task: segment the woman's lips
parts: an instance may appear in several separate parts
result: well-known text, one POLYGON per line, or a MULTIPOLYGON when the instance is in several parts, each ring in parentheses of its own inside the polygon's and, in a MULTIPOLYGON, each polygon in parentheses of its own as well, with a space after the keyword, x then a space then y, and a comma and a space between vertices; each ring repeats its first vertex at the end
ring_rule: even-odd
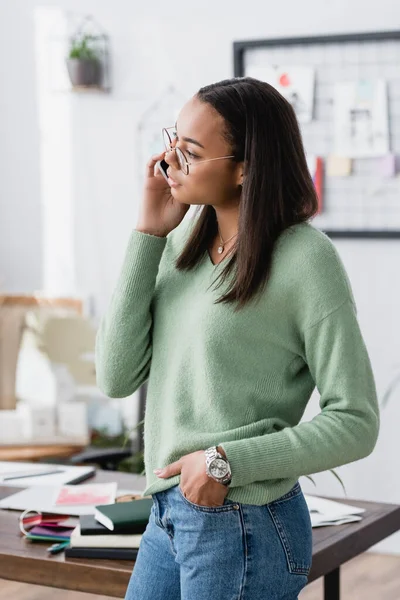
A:
POLYGON ((168 182, 171 188, 172 187, 178 187, 181 185, 179 184, 168 175, 168 182))

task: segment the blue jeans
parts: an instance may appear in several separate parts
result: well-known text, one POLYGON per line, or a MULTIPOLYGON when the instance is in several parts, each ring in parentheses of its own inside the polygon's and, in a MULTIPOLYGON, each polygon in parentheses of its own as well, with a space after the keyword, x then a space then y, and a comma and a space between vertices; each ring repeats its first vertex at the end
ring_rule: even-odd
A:
POLYGON ((289 492, 275 501, 261 506, 239 503, 225 498, 223 506, 208 507, 195 504, 186 499, 178 485, 153 495, 153 504, 148 524, 143 534, 135 564, 124 600, 295 600, 307 583, 312 560, 312 531, 308 508, 298 481, 289 492))

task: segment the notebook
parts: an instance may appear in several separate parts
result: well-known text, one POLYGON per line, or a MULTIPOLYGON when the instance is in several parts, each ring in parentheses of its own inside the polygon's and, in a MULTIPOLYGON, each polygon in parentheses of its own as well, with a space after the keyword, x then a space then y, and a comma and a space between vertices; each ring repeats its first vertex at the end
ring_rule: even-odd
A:
POLYGON ((118 548, 76 548, 68 546, 65 550, 65 558, 87 558, 106 559, 129 560, 136 560, 138 549, 118 548))
MULTIPOLYGON (((85 536, 95 536, 112 535, 113 531, 109 529, 97 521, 95 519, 93 514, 89 515, 81 515, 79 518, 80 531, 80 535, 85 536)), ((133 525, 131 524, 118 531, 118 535, 131 535, 137 533, 138 526, 134 523, 133 525)))
POLYGON ((151 509, 153 505, 153 501, 151 496, 127 502, 119 502, 112 504, 100 505, 95 507, 94 518, 100 523, 112 531, 120 531, 136 525, 136 533, 143 533, 149 520, 151 509))
POLYGON ((71 534, 70 539, 70 547, 103 548, 139 548, 139 546, 142 536, 141 534, 115 534, 107 530, 109 534, 101 535, 81 535, 80 526, 78 525, 71 534))

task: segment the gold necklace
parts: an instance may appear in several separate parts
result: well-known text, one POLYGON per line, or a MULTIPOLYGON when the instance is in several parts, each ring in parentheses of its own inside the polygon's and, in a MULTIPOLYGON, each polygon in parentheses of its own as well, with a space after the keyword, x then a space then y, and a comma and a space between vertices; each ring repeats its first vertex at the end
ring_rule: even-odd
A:
POLYGON ((235 234, 230 238, 224 242, 221 236, 220 231, 218 226, 218 230, 219 236, 221 240, 221 244, 218 248, 217 250, 219 254, 222 254, 224 252, 224 248, 227 242, 228 242, 234 237, 238 235, 237 233, 235 234))

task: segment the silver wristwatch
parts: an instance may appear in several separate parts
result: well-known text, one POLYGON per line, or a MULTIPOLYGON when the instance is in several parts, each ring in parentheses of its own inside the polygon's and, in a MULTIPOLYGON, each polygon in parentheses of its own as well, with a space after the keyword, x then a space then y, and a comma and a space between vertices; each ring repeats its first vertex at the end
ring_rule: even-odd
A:
POLYGON ((213 446, 205 450, 206 462, 206 474, 216 481, 225 485, 229 485, 231 481, 231 470, 230 465, 228 461, 222 454, 218 452, 216 446, 213 446))

